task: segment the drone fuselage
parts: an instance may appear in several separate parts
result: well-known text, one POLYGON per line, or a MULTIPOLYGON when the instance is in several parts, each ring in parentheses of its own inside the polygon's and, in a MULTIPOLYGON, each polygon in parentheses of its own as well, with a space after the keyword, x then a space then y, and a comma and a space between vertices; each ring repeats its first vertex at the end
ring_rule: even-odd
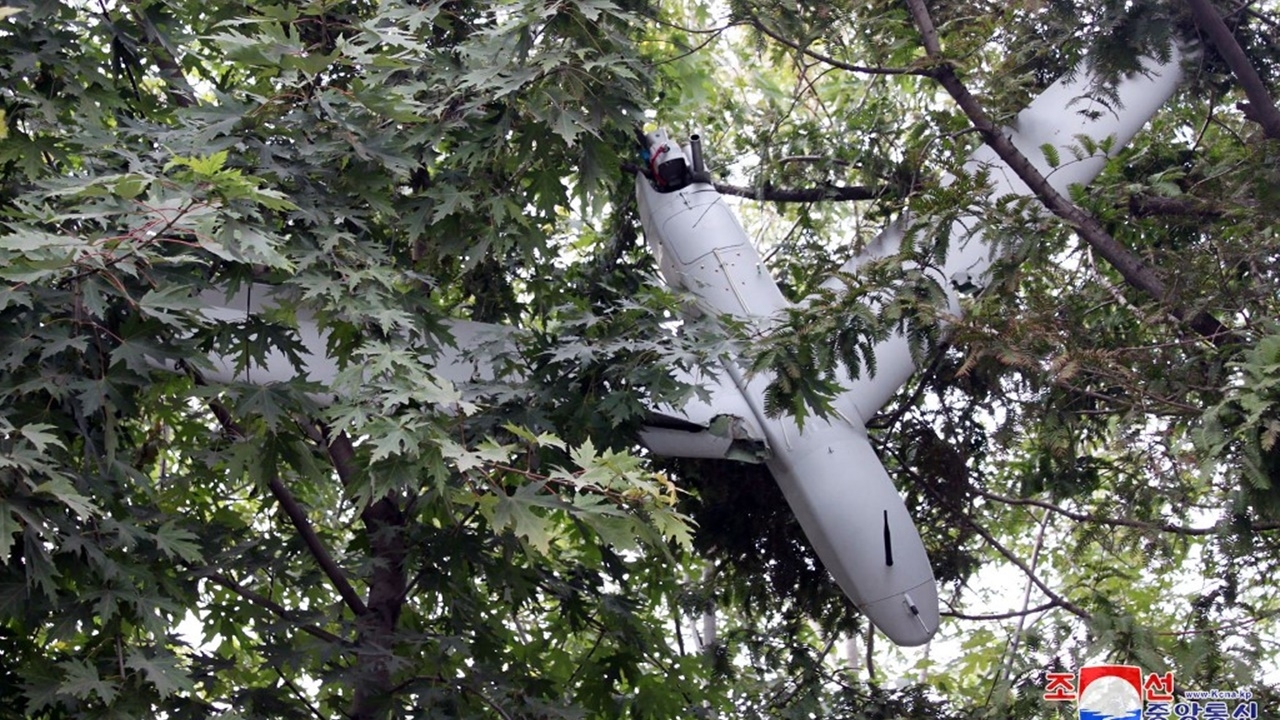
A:
MULTIPOLYGON (((925 549, 902 500, 875 453, 848 391, 835 404, 847 410, 830 419, 810 418, 801 429, 791 417, 769 417, 764 411, 764 392, 768 378, 748 376, 732 359, 725 359, 725 374, 719 381, 740 393, 750 414, 747 423, 762 433, 769 450, 765 462, 823 565, 866 616, 898 645, 919 645, 929 641, 939 626, 938 594, 925 549)), ((695 299, 695 310, 764 323, 789 306, 738 220, 716 189, 703 181, 672 186, 669 177, 658 183, 643 175, 637 178, 636 190, 642 224, 665 281, 674 288, 688 291, 695 299)), ((662 156, 683 160, 683 155, 661 132, 650 135, 652 155, 663 146, 662 156)), ((742 412, 725 406, 724 412, 742 412)))

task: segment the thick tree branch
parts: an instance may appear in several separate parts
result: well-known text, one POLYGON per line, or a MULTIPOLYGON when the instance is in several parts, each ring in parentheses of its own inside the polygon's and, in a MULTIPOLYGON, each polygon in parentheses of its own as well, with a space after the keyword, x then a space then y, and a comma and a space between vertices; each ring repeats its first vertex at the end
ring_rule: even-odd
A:
POLYGON ((936 30, 923 0, 907 0, 908 7, 921 33, 926 51, 935 64, 928 71, 952 97, 994 151, 1032 191, 1045 207, 1072 226, 1084 241, 1120 273, 1126 282, 1168 308, 1170 314, 1218 347, 1240 343, 1239 338, 1209 313, 1188 311, 1174 291, 1170 290, 1157 273, 1104 229, 1099 221, 1056 191, 1039 171, 992 120, 978 101, 956 75, 952 66, 942 57, 936 30))
MULTIPOLYGON (((305 510, 274 472, 268 483, 268 489, 289 518, 310 552, 322 570, 330 580, 344 601, 358 617, 368 612, 367 608, 325 546, 307 517, 305 510)), ((247 436, 234 420, 227 408, 217 401, 211 401, 209 405, 222 426, 236 437, 243 439, 247 436)))
POLYGON ((328 576, 341 597, 358 617, 368 613, 368 608, 354 589, 315 531, 308 518, 305 510, 279 478, 273 475, 268 484, 270 491, 290 519, 323 572, 328 576))
POLYGON ((713 186, 722 194, 764 201, 779 202, 857 201, 875 199, 888 193, 888 188, 874 188, 863 186, 844 186, 828 185, 810 188, 777 188, 767 185, 757 188, 715 182, 713 186))
MULTIPOLYGON (((848 186, 830 185, 808 188, 776 188, 767 183, 760 187, 751 187, 722 183, 711 183, 716 190, 722 194, 762 201, 775 202, 859 201, 880 198, 892 191, 889 187, 848 186)), ((642 171, 640 167, 631 163, 621 163, 621 169, 625 174, 633 175, 642 171)))
POLYGON ((1249 106, 1241 106, 1247 117, 1259 124, 1268 138, 1280 140, 1280 112, 1263 81, 1218 11, 1209 0, 1187 0, 1197 26, 1206 34, 1216 50, 1233 72, 1249 100, 1249 106))
POLYGON ((907 6, 920 33, 927 57, 934 60, 940 60, 942 55, 940 43, 936 29, 924 0, 907 0, 907 6))
MULTIPOLYGON (((363 678, 357 684, 350 717, 356 720, 378 717, 394 693, 391 683, 396 630, 409 588, 407 566, 408 546, 404 535, 408 518, 395 498, 388 495, 366 506, 360 513, 373 562, 368 582, 368 611, 361 616, 358 644, 360 668, 363 678)), ((348 435, 343 431, 335 433, 327 427, 317 431, 315 426, 303 422, 303 427, 310 437, 325 449, 343 485, 349 488, 357 479, 354 448, 348 435)))
POLYGON ((311 440, 327 454, 343 486, 350 487, 355 481, 357 476, 354 448, 348 435, 343 430, 334 435, 330 428, 306 423, 301 423, 302 428, 311 440))
MULTIPOLYGON (((407 564, 408 546, 405 535, 409 517, 394 496, 387 495, 365 506, 360 515, 372 560, 372 568, 367 581, 368 593, 367 612, 360 617, 357 645, 360 679, 356 684, 350 717, 354 720, 368 720, 381 716, 398 689, 392 686, 396 633, 400 616, 410 589, 407 564)), ((348 434, 308 420, 300 420, 299 424, 305 434, 326 453, 344 487, 350 487, 359 480, 354 447, 348 434)))
POLYGON ((1172 197, 1142 194, 1131 195, 1127 204, 1130 212, 1136 217, 1167 216, 1193 217, 1203 219, 1216 219, 1222 217, 1224 212, 1197 198, 1188 195, 1172 197))
POLYGON ((1058 602, 1052 600, 1042 604, 1020 610, 1010 611, 1002 613, 982 614, 974 615, 952 610, 939 612, 942 616, 965 620, 987 621, 1019 618, 1061 607, 1058 602))

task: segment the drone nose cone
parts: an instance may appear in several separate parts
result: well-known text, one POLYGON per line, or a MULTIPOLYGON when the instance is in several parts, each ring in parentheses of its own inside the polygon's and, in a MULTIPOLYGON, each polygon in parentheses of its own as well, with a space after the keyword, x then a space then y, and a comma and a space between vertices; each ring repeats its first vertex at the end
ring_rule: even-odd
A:
POLYGON ((890 640, 901 646, 918 646, 927 643, 937 631, 940 619, 936 584, 932 579, 908 590, 865 605, 861 608, 867 616, 890 640))

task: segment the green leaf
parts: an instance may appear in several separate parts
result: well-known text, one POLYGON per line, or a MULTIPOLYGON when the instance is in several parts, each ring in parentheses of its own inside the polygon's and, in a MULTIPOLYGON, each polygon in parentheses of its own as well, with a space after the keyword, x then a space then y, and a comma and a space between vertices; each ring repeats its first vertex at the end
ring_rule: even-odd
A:
POLYGON ((1060 156, 1057 147, 1051 143, 1043 143, 1040 147, 1041 152, 1050 168, 1057 168, 1060 164, 1060 156))
POLYGON ((613 503, 598 495, 582 493, 576 495, 571 499, 574 515, 595 532, 608 545, 619 551, 634 549, 641 534, 636 517, 625 512, 613 503))
POLYGON ((154 685, 161 698, 167 698, 179 692, 193 692, 196 686, 188 673, 181 667, 179 657, 158 649, 151 658, 142 649, 130 649, 126 656, 125 665, 130 669, 144 673, 149 681, 154 685))
POLYGON ((368 441, 372 447, 371 459, 375 461, 402 454, 415 454, 417 439, 414 433, 410 432, 403 425, 378 424, 377 430, 368 441))
POLYGON ((22 426, 18 431, 20 435, 35 447, 36 451, 42 453, 51 447, 66 449, 60 439, 46 431, 56 429, 52 425, 41 423, 22 426))
POLYGON ((436 201, 432 214, 431 222, 436 223, 470 205, 474 200, 473 192, 457 187, 449 186, 447 187, 433 188, 429 195, 436 201))
POLYGON ((552 131, 562 138, 566 144, 572 146, 581 130, 581 128, 574 114, 568 111, 563 111, 558 113, 551 127, 552 131))
POLYGON ((510 423, 505 423, 501 426, 508 431, 532 445, 542 447, 544 446, 564 450, 566 446, 563 440, 551 433, 545 432, 536 435, 526 428, 510 423))
POLYGON ((492 521, 495 527, 510 529, 518 536, 526 540, 537 552, 545 554, 549 551, 554 531, 555 521, 534 511, 534 508, 547 508, 564 509, 564 503, 555 496, 545 492, 545 482, 535 482, 520 486, 513 495, 499 495, 492 511, 492 521))
POLYGON ((0 498, 0 564, 7 562, 12 548, 17 541, 15 536, 22 531, 22 526, 9 504, 4 500, 0 498))
POLYGON ((287 211, 299 209, 297 205, 281 192, 270 188, 264 188, 254 187, 248 191, 248 198, 269 209, 277 211, 287 211))
POLYGON ((0 249, 12 250, 20 252, 32 257, 44 258, 49 257, 66 258, 71 256, 74 251, 86 247, 87 243, 83 237, 59 234, 19 226, 11 228, 11 232, 0 236, 0 249))
POLYGON ((661 510, 652 514, 652 521, 656 529, 664 539, 670 539, 682 548, 689 550, 693 548, 692 524, 690 518, 671 510, 661 510))
POLYGON ((198 536, 191 532, 178 526, 176 520, 169 520, 159 527, 152 536, 158 548, 169 558, 177 557, 188 562, 197 563, 203 560, 202 550, 198 544, 198 536))
POLYGON ((55 477, 33 488, 33 492, 47 494, 65 505, 83 519, 99 514, 100 510, 90 498, 80 493, 67 479, 60 477, 55 477))
POLYGON ((126 174, 119 177, 114 184, 114 193, 121 198, 128 200, 133 199, 146 192, 150 186, 152 178, 147 177, 139 174, 126 174))
POLYGON ((17 579, 12 580, 0 580, 0 618, 14 618, 21 617, 31 601, 31 594, 27 584, 17 579))
POLYGON ((163 168, 167 171, 176 167, 187 167, 197 176, 208 179, 214 177, 225 165, 228 158, 228 152, 224 150, 205 156, 176 157, 167 163, 163 168))
POLYGON ((86 660, 71 659, 58 663, 58 667, 66 674, 59 688, 59 693, 81 699, 87 699, 95 695, 104 703, 109 704, 115 699, 120 685, 116 682, 102 679, 96 667, 86 660))
POLYGON ((280 427, 281 421, 288 418, 290 409, 287 392, 284 388, 274 384, 266 385, 245 384, 235 407, 236 414, 242 417, 260 418, 271 431, 280 427))
POLYGON ((163 323, 175 328, 184 329, 190 325, 190 315, 205 308, 205 303, 193 295, 189 286, 179 285, 172 285, 167 287, 150 290, 139 300, 138 307, 144 313, 159 320, 163 323))
POLYGON ((570 456, 573 462, 580 468, 586 468, 594 463, 597 459, 597 455, 594 444, 590 438, 586 438, 580 446, 570 451, 570 456))

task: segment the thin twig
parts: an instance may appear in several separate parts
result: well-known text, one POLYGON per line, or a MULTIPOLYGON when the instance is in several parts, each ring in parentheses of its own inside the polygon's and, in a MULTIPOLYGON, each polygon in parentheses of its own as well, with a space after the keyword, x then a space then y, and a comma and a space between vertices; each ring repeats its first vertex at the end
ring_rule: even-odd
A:
POLYGON ((310 625, 299 623, 294 613, 283 606, 267 597, 248 589, 226 576, 219 573, 200 574, 200 576, 231 591, 242 598, 271 612, 282 619, 296 623, 299 629, 319 639, 332 643, 344 645, 348 642, 338 636, 319 628, 310 625))
POLYGON ((875 75, 905 75, 928 76, 929 71, 917 68, 892 68, 872 66, 861 66, 845 62, 802 46, 788 39, 784 36, 770 28, 757 18, 752 18, 749 23, 763 34, 784 45, 811 58, 818 60, 837 68, 856 73, 875 75))
POLYGON ((476 696, 485 704, 505 720, 514 720, 513 716, 491 699, 482 691, 465 684, 458 685, 464 692, 468 692, 476 696))
POLYGON ((721 29, 713 32, 707 37, 695 45, 673 56, 667 57, 654 62, 653 65, 656 66, 678 61, 686 57, 692 56, 702 50, 707 46, 717 40, 722 32, 733 25, 728 25, 721 29))
MULTIPOLYGON (((985 528, 968 514, 960 510, 955 510, 952 514, 984 539, 994 549, 1007 560, 1019 568, 1034 585, 1048 598, 1062 608, 1086 620, 1092 620, 1092 614, 1063 597, 1048 586, 1027 564, 1001 543, 985 528)), ((900 456, 899 466, 917 485, 933 496, 936 501, 945 502, 934 488, 909 466, 900 456)))
POLYGON ((310 712, 314 716, 320 720, 327 720, 325 716, 320 712, 297 686, 283 673, 279 667, 273 666, 279 678, 297 697, 310 712))
POLYGON ((1039 613, 1061 607, 1058 602, 1051 600, 1040 605, 1023 609, 1001 613, 983 614, 976 615, 963 613, 958 611, 940 611, 941 616, 964 620, 981 621, 1003 620, 1017 618, 1039 613))
POLYGON ((1027 564, 1015 555, 1002 544, 988 531, 966 514, 958 514, 962 519, 990 545, 999 553, 1021 570, 1036 587, 1060 607, 1085 620, 1091 620, 1093 615, 1055 592, 1030 569, 1027 564))
MULTIPOLYGON (((986 499, 1010 505, 1038 507, 1077 521, 1113 527, 1127 527, 1186 536, 1205 536, 1217 534, 1222 530, 1222 526, 1198 527, 1191 527, 1168 523, 1153 523, 1125 518, 1104 518, 1089 513, 1073 511, 1046 501, 1028 498, 1014 498, 987 491, 978 491, 978 495, 986 499)), ((1254 524, 1249 528, 1255 532, 1266 532, 1280 529, 1280 522, 1272 522, 1254 524)))
MULTIPOLYGON (((1006 649, 1001 671, 990 687, 986 699, 986 705, 991 707, 991 700, 1000 682, 1012 675, 1014 663, 1017 658, 1023 635, 1025 631, 1028 612, 1032 595, 1033 585, 1028 581, 1024 588, 1024 595, 1022 603, 1022 611, 1017 618, 1017 625, 1006 649)), ((1047 511, 1040 520, 1039 526, 1029 565, 1033 571, 1038 569, 1040 559, 1051 516, 1047 511)))
POLYGON ((712 28, 694 28, 678 24, 668 20, 663 19, 654 15, 650 15, 646 19, 663 26, 683 32, 691 34, 695 34, 718 35, 733 27, 750 23, 746 20, 741 20, 731 21, 721 26, 712 28))

